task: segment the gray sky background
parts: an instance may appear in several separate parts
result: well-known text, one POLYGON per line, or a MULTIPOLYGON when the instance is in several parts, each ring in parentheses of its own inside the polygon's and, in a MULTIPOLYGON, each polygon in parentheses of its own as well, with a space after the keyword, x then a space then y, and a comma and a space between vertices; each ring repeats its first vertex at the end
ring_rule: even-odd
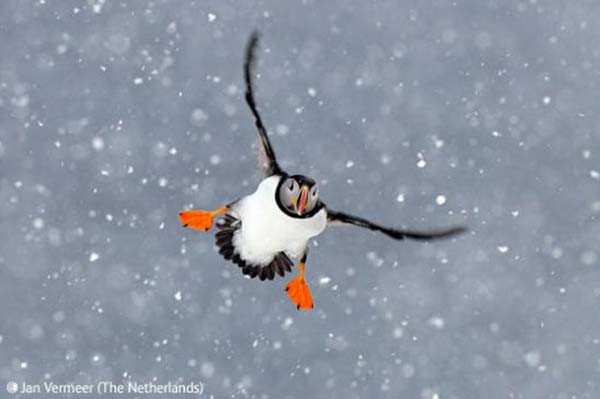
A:
POLYGON ((0 390, 8 381, 93 383, 102 379, 158 383, 203 381, 207 398, 600 398, 600 150, 599 117, 600 5, 597 1, 247 1, 7 1, 0 3, 0 390), (257 99, 283 168, 315 177, 327 205, 389 224, 418 228, 467 223, 472 233, 454 240, 430 244, 396 241, 356 228, 331 229, 313 241, 306 271, 316 304, 313 312, 297 312, 284 294, 285 279, 266 283, 247 279, 213 250, 213 236, 180 228, 176 214, 184 207, 213 208, 254 190, 258 181, 253 150, 256 134, 242 95, 242 55, 247 38, 254 27, 262 31, 257 99))

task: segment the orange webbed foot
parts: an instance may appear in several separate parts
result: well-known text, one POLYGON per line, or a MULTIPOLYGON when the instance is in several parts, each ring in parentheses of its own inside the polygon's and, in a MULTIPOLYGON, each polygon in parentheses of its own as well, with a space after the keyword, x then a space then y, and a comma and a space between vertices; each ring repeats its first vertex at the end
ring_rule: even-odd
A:
POLYGON ((304 278, 303 275, 299 275, 290 281, 286 286, 285 290, 287 294, 290 299, 294 304, 298 310, 302 309, 307 310, 313 309, 314 305, 309 287, 304 278))
POLYGON ((227 207, 223 207, 213 211, 197 210, 188 210, 180 212, 179 215, 180 220, 183 225, 183 227, 187 227, 203 231, 207 231, 211 228, 213 224, 213 220, 216 215, 223 213, 227 211, 227 207))

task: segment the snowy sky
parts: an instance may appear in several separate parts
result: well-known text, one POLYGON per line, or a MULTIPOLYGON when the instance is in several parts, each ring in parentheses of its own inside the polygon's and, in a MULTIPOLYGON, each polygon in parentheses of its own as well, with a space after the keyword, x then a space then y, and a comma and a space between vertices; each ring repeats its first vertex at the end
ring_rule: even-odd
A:
POLYGON ((94 383, 98 381, 204 382, 206 398, 600 398, 600 116, 598 112, 600 87, 600 4, 596 1, 309 1, 103 1, 6 0, 0 3, 0 355, 0 392, 7 382, 94 383), (395 241, 354 227, 333 229, 313 240, 306 270, 316 310, 298 313, 284 294, 285 279, 268 282, 249 280, 214 251, 212 235, 181 229, 176 215, 183 207, 214 208, 253 191, 258 181, 253 146, 257 135, 243 98, 242 59, 245 42, 254 27, 262 32, 256 96, 281 164, 286 170, 315 177, 327 205, 389 224, 420 228, 466 223, 472 232, 455 240, 427 244, 395 241))

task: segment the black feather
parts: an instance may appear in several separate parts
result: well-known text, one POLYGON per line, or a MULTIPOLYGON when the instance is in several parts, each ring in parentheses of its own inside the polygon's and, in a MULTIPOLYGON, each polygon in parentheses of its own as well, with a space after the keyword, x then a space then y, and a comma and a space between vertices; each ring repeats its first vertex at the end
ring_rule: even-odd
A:
POLYGON ((266 267, 262 267, 259 272, 259 278, 262 282, 263 281, 267 278, 268 272, 268 268, 266 267))
POLYGON ((277 256, 273 261, 277 274, 279 274, 279 276, 283 277, 285 273, 283 265, 277 256))
POLYGON ((275 276, 275 265, 272 261, 271 263, 268 267, 267 265, 268 273, 268 278, 269 280, 273 280, 275 276))

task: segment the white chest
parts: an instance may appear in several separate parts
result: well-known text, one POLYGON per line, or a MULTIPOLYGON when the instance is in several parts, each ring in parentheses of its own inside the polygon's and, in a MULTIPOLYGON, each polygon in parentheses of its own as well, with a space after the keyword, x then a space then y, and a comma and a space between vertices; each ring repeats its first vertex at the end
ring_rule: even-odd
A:
POLYGON ((326 213, 324 209, 309 218, 292 218, 281 211, 275 200, 275 193, 280 177, 272 176, 262 181, 258 187, 255 193, 243 198, 231 207, 232 214, 241 220, 241 227, 235 234, 233 242, 236 249, 244 260, 258 264, 269 263, 278 252, 285 252, 294 258, 301 254, 310 238, 319 235, 326 227, 326 213))

